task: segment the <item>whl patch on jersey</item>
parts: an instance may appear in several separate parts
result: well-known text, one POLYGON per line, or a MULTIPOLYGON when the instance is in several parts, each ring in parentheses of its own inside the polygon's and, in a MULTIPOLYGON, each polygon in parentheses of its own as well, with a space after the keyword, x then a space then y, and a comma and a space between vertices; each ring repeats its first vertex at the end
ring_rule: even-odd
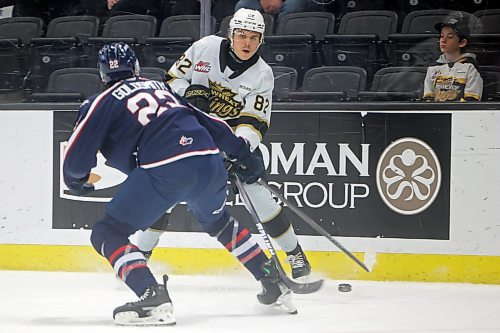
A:
POLYGON ((198 72, 207 73, 210 71, 211 67, 210 63, 209 62, 199 61, 194 67, 194 71, 198 72))

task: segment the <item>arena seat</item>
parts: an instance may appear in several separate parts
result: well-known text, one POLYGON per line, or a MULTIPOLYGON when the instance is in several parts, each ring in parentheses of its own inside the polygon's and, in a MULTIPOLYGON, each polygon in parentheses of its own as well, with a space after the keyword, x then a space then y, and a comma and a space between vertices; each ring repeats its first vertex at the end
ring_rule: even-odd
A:
POLYGON ((104 44, 114 42, 124 42, 133 47, 140 62, 142 63, 144 59, 142 52, 142 47, 146 42, 147 38, 156 36, 156 26, 157 22, 155 17, 148 15, 141 15, 133 14, 131 15, 124 15, 112 16, 105 22, 101 36, 88 38, 87 42, 83 43, 85 56, 81 60, 81 67, 92 67, 96 65, 98 51, 104 44))
POLYGON ((22 95, 24 92, 25 79, 29 70, 29 50, 28 45, 32 38, 41 37, 43 29, 43 23, 42 19, 35 17, 13 17, 9 18, 0 19, 0 94, 18 94, 22 95))
POLYGON ((396 13, 392 11, 359 11, 349 13, 342 17, 337 34, 329 35, 325 36, 325 40, 321 47, 322 52, 325 65, 338 66, 348 66, 361 67, 365 69, 369 77, 379 68, 384 66, 387 61, 384 44, 390 34, 396 32, 398 19, 396 13))
POLYGON ((313 35, 316 40, 323 40, 325 35, 334 34, 335 18, 332 13, 324 12, 301 12, 299 13, 292 13, 283 16, 278 23, 276 30, 275 35, 295 35, 306 34, 313 35))
POLYGON ((59 69, 53 72, 49 77, 48 83, 45 92, 41 93, 33 93, 31 96, 31 101, 36 102, 80 102, 94 94, 101 92, 102 82, 98 69, 94 67, 95 68, 73 68, 59 69))
POLYGON ((98 36, 99 20, 96 16, 67 16, 56 18, 50 21, 45 36, 31 39, 30 44, 30 68, 31 74, 30 78, 32 85, 31 89, 36 92, 40 92, 44 90, 47 84, 48 79, 51 73, 58 69, 77 67, 82 67, 81 61, 84 57, 84 51, 82 45, 89 38, 98 36))
POLYGON ((288 98, 289 93, 297 90, 297 80, 298 74, 296 69, 290 67, 282 66, 272 66, 273 73, 274 77, 274 82, 273 97, 278 101, 283 100, 288 98))
POLYGON ((416 100, 421 98, 425 79, 427 71, 427 68, 423 67, 388 67, 379 70, 375 73, 370 91, 364 92, 360 92, 358 96, 363 100, 382 100, 403 101, 416 100))

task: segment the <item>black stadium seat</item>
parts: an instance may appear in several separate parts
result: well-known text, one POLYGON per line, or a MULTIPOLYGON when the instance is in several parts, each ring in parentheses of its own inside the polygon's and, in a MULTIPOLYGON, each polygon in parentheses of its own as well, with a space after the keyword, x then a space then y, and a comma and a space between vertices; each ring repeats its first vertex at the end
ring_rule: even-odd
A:
POLYGON ((367 74, 363 68, 347 66, 323 66, 308 70, 305 74, 302 84, 301 92, 289 94, 291 99, 309 100, 335 100, 356 97, 359 91, 365 90, 367 74))
POLYGON ((302 80, 304 73, 312 67, 321 64, 319 49, 317 42, 324 39, 325 35, 333 33, 335 22, 334 14, 322 12, 307 12, 305 13, 294 13, 283 16, 279 22, 274 35, 268 36, 264 39, 264 43, 261 47, 260 53, 264 60, 272 66, 285 67, 291 67, 297 69, 298 81, 302 80))
POLYGON ((141 46, 146 42, 147 38, 152 37, 156 34, 156 26, 157 22, 155 17, 148 15, 134 15, 126 15, 112 16, 105 22, 102 33, 100 37, 92 37, 84 44, 85 50, 85 57, 81 62, 82 67, 92 67, 96 65, 98 51, 104 44, 119 41, 127 43, 133 47, 140 62, 143 62, 143 56, 141 50, 141 46))
POLYGON ((288 35, 309 34, 314 36, 316 40, 323 40, 325 35, 332 34, 334 33, 335 22, 335 18, 332 13, 324 12, 303 12, 299 13, 295 13, 284 15, 280 20, 276 29, 275 35, 288 35))
POLYGON ((349 13, 342 17, 337 34, 329 35, 326 36, 322 49, 325 65, 363 67, 370 77, 375 71, 386 63, 385 49, 383 44, 387 39, 389 35, 396 32, 398 19, 396 13, 392 11, 359 11, 349 13))
POLYGON ((33 93, 30 99, 34 102, 75 102, 82 101, 92 95, 101 91, 102 84, 100 75, 98 69, 94 67, 95 68, 74 68, 60 69, 53 72, 50 76, 45 93, 33 93))
POLYGON ((405 34, 400 33, 389 35, 388 53, 391 65, 394 66, 428 66, 434 63, 438 59, 441 54, 439 46, 439 39, 437 34, 405 34))
MULTIPOLYGON (((175 15, 166 18, 162 23, 159 34, 158 35, 162 37, 190 37, 194 40, 198 40, 200 37, 200 15, 175 15)), ((211 17, 210 24, 211 29, 211 33, 215 33, 216 19, 213 17, 211 17)))
POLYGON ((375 34, 379 37, 380 40, 387 40, 387 36, 391 33, 396 33, 398 17, 396 13, 392 11, 375 10, 373 11, 361 11, 349 13, 342 17, 337 33, 344 35, 352 35, 375 34))
POLYGON ((370 92, 360 92, 358 96, 366 100, 400 100, 404 101, 420 99, 422 96, 424 83, 427 71, 427 68, 423 67, 388 67, 379 70, 375 73, 370 92))
POLYGON ((481 76, 483 80, 483 88, 482 101, 500 101, 500 66, 480 66, 479 71, 480 69, 481 76))
POLYGON ((58 17, 51 20, 48 25, 45 37, 48 38, 62 38, 75 37, 81 40, 85 40, 90 37, 95 37, 98 35, 99 23, 99 19, 94 16, 87 16, 84 15, 80 16, 70 16, 58 17))
POLYGON ((274 66, 272 67, 274 78, 274 84, 273 97, 277 100, 287 99, 289 94, 297 89, 297 79, 298 75, 297 71, 293 68, 284 66, 274 66))
POLYGON ((102 38, 133 38, 135 42, 141 44, 145 42, 146 38, 155 36, 156 30, 156 18, 148 15, 120 15, 111 17, 105 22, 102 33, 102 38))
POLYGON ((300 81, 306 71, 315 66, 316 62, 315 56, 315 40, 313 36, 305 34, 303 35, 275 35, 264 37, 264 42, 261 46, 259 51, 262 58, 271 66, 282 66, 295 68, 298 73, 298 80, 300 81))
POLYGON ((8 18, 0 19, 0 94, 13 93, 22 93, 24 86, 24 79, 28 72, 29 61, 28 56, 28 49, 27 45, 32 38, 40 37, 42 34, 43 22, 40 18, 32 17, 14 17, 8 18))
POLYGON ((488 10, 484 10, 476 12, 472 15, 477 18, 477 21, 470 31, 473 33, 488 34, 493 33, 497 34, 500 33, 500 9, 490 9, 488 10))
POLYGON ((404 17, 403 24, 401 30, 401 34, 437 34, 434 25, 444 20, 444 18, 452 12, 451 10, 441 9, 434 9, 432 10, 419 10, 413 11, 409 13, 404 17))
POLYGON ((67 16, 56 18, 50 21, 48 26, 46 35, 41 38, 34 38, 30 40, 31 54, 31 62, 30 62, 32 89, 36 92, 44 91, 49 77, 51 73, 58 69, 76 67, 81 67, 81 61, 84 56, 83 48, 81 43, 87 41, 89 38, 97 36, 99 27, 99 19, 94 16, 67 16))
POLYGON ((323 67, 313 68, 306 72, 302 85, 302 91, 317 92, 326 92, 330 91, 337 92, 343 92, 349 94, 354 94, 365 89, 367 76, 366 72, 363 68, 347 66, 321 66, 323 67))

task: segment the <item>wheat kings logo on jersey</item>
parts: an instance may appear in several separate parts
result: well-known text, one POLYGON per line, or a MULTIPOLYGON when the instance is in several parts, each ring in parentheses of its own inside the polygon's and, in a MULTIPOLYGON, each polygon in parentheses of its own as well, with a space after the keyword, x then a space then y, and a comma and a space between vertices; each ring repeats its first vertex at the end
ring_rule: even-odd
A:
POLYGON ((243 108, 243 104, 241 101, 237 101, 234 96, 238 95, 230 89, 216 82, 209 80, 210 92, 211 95, 210 100, 210 109, 211 113, 215 113, 218 117, 223 118, 233 118, 238 117, 241 112, 243 108))
POLYGON ((457 99, 461 93, 465 88, 465 79, 458 79, 454 77, 450 76, 444 76, 438 75, 435 79, 435 86, 436 90, 435 101, 453 101, 457 99))
POLYGON ((404 215, 413 215, 421 212, 427 209, 434 201, 440 189, 442 173, 440 163, 432 148, 424 142, 416 138, 407 137, 396 140, 386 148, 380 157, 377 167, 376 178, 378 191, 385 204, 394 211, 404 215))

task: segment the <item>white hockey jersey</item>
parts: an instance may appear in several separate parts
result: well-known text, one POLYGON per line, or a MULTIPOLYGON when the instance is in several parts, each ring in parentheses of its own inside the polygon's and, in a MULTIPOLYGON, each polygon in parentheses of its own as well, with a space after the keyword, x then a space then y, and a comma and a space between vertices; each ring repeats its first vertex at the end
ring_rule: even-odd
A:
POLYGON ((178 60, 170 69, 168 73, 172 79, 168 82, 174 91, 183 96, 185 89, 192 84, 200 84, 210 89, 210 113, 224 120, 234 128, 236 135, 244 137, 250 142, 252 149, 256 148, 261 141, 270 124, 272 101, 272 93, 274 86, 274 77, 271 67, 258 56, 243 63, 242 68, 235 71, 231 70, 227 64, 226 58, 229 41, 225 38, 211 35, 203 38, 193 44, 178 60))
POLYGON ((470 53, 465 53, 455 63, 449 62, 442 54, 437 61, 438 65, 429 67, 426 76, 424 86, 424 99, 431 99, 435 101, 453 101, 476 100, 480 100, 482 95, 483 83, 481 76, 474 64, 475 60, 475 55, 470 53))

